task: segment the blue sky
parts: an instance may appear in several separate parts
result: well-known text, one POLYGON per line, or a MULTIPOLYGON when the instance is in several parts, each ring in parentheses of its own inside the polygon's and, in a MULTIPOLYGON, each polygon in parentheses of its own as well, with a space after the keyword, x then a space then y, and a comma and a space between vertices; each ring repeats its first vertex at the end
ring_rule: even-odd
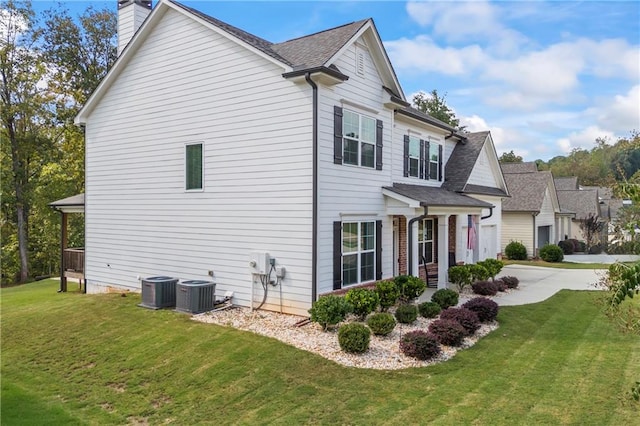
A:
MULTIPOLYGON (((636 1, 418 1, 284 1, 214 1, 182 0, 184 4, 273 42, 283 41, 368 17, 373 18, 407 98, 420 90, 428 92, 436 88, 470 131, 491 130, 498 152, 513 151, 528 161, 568 154, 572 148, 593 149, 596 137, 607 137, 613 142, 619 137, 628 136, 632 130, 640 130, 640 2, 636 1)), ((89 6, 117 9, 117 0, 105 1, 62 1, 76 15, 89 6)), ((34 6, 37 11, 59 6, 57 2, 35 1, 34 6)))

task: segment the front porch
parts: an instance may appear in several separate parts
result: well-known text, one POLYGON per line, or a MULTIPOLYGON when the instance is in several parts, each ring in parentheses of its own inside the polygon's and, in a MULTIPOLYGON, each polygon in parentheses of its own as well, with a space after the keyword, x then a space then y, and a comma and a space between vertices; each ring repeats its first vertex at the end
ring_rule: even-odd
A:
POLYGON ((73 278, 78 280, 81 290, 86 293, 86 283, 84 273, 85 251, 83 247, 77 248, 68 248, 68 215, 75 213, 84 213, 84 194, 79 194, 74 196, 52 202, 49 206, 61 213, 61 232, 60 239, 61 243, 60 274, 60 285, 59 292, 66 292, 68 278, 73 278))

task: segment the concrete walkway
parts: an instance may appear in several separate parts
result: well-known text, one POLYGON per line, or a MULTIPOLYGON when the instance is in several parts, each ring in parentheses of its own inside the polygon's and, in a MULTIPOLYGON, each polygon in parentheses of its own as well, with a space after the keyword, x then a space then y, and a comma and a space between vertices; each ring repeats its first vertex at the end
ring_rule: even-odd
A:
POLYGON ((640 261, 640 255, 629 255, 623 254, 615 255, 611 255, 605 253, 601 254, 579 254, 565 255, 563 260, 567 262, 580 263, 604 263, 611 264, 617 262, 635 262, 640 261))
MULTIPOLYGON (((606 272, 605 270, 582 270, 549 268, 524 265, 506 265, 498 276, 515 276, 520 280, 518 288, 505 293, 499 293, 491 298, 500 305, 507 306, 529 304, 544 301, 562 289, 581 290, 600 290, 595 285, 606 272)), ((428 288, 418 300, 419 303, 430 300, 436 289, 428 288)), ((459 305, 478 296, 474 294, 466 292, 460 295, 459 305)))

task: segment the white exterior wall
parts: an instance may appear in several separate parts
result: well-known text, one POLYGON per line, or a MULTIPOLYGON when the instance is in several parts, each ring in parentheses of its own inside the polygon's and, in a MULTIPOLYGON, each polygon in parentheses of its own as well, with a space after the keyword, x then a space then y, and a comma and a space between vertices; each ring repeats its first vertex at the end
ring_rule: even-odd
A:
POLYGON ((527 250, 527 254, 530 258, 535 254, 533 234, 534 217, 531 213, 527 212, 522 213, 518 212, 502 212, 501 248, 503 253, 506 246, 509 242, 514 241, 520 242, 524 244, 527 250))
POLYGON ((500 188, 501 186, 495 174, 500 172, 492 168, 486 150, 486 145, 479 154, 468 180, 468 183, 483 186, 500 188))
MULTIPOLYGON (((552 196, 549 189, 547 187, 540 212, 536 219, 536 227, 550 226, 550 232, 549 236, 551 245, 557 243, 556 232, 555 210, 554 209, 551 197, 552 196)), ((536 241, 536 246, 540 245, 536 241)), ((538 234, 536 230, 536 239, 538 234)))
MULTIPOLYGON (((311 300, 312 165, 312 112, 310 87, 293 83, 281 77, 283 70, 176 11, 168 10, 90 115, 86 130, 86 274, 89 291, 99 291, 109 286, 139 290, 139 277, 166 275, 184 279, 210 279, 206 271, 213 270, 217 296, 228 290, 234 291, 233 303, 248 306, 253 288, 257 304, 262 300, 262 287, 252 283, 248 267, 249 255, 251 251, 266 251, 288 270, 282 286, 286 312, 305 314, 311 300), (204 191, 185 192, 185 143, 202 142, 204 149, 204 191)), ((270 309, 279 310, 278 288, 273 286, 267 304, 270 309)))
POLYGON ((137 3, 132 3, 118 10, 118 42, 117 53, 119 56, 129 42, 151 11, 151 10, 137 3))
POLYGON ((391 185, 393 131, 392 122, 393 112, 382 105, 383 84, 365 45, 357 43, 365 58, 365 77, 357 75, 355 68, 355 56, 356 44, 352 45, 335 63, 341 72, 349 76, 349 80, 331 87, 320 86, 319 97, 319 195, 318 295, 333 291, 333 221, 371 221, 382 220, 382 277, 387 278, 393 276, 393 257, 392 242, 393 228, 392 217, 386 215, 384 198, 381 187, 391 185), (334 147, 333 143, 334 129, 334 105, 383 121, 383 170, 334 163, 334 147))

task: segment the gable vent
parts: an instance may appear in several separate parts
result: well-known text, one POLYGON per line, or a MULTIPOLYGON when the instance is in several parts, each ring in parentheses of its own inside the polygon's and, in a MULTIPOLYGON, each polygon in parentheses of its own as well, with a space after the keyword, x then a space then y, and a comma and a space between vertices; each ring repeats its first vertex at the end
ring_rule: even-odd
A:
POLYGON ((361 49, 357 48, 356 49, 356 71, 357 75, 364 77, 365 75, 365 57, 364 53, 361 49))

